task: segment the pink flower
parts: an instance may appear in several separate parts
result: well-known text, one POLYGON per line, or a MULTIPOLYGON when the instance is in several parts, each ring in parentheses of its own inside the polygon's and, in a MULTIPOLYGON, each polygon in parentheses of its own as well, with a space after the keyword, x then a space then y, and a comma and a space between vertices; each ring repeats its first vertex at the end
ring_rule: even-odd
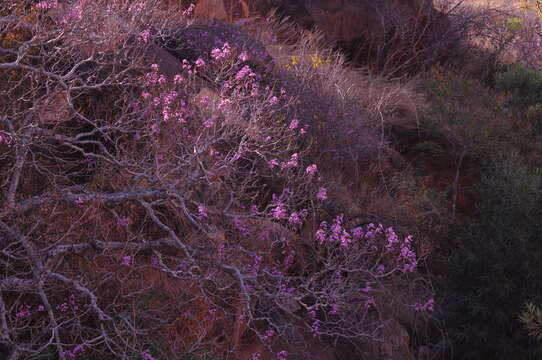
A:
POLYGON ((211 54, 211 55, 215 61, 218 61, 226 58, 230 56, 231 52, 231 48, 227 42, 222 46, 222 49, 216 48, 212 49, 211 54))
POLYGON ((147 84, 152 85, 156 84, 156 83, 158 80, 157 73, 155 72, 151 72, 153 73, 147 73, 145 77, 146 77, 146 80, 147 84))
POLYGON ((144 90, 141 94, 142 97, 146 99, 148 99, 151 95, 151 94, 145 91, 144 90))
POLYGON ((140 33, 140 39, 145 43, 149 42, 148 41, 148 39, 150 35, 150 31, 147 29, 140 33))
POLYGON ((36 6, 38 8, 45 9, 56 8, 57 6, 57 0, 53 0, 55 1, 43 1, 39 2, 36 6))
POLYGON ((311 177, 315 174, 317 170, 317 165, 315 164, 311 164, 313 165, 309 165, 306 169, 306 173, 308 173, 311 177))
POLYGON ((298 164, 298 155, 299 154, 295 153, 293 155, 292 153, 291 159, 286 163, 281 166, 282 169, 293 167, 296 167, 298 164))
POLYGON ((26 306, 22 306, 20 311, 16 314, 16 316, 22 318, 31 315, 30 310, 30 306, 28 305, 24 305, 26 306))
POLYGON ((278 98, 275 96, 273 96, 269 101, 269 103, 273 105, 278 103, 278 98))
POLYGON ((212 55, 213 59, 218 60, 221 58, 222 58, 222 53, 220 49, 218 48, 213 48, 211 52, 211 57, 212 55))
POLYGON ((189 7, 187 9, 183 11, 182 15, 184 16, 188 16, 194 11, 195 7, 195 6, 192 2, 189 7))
POLYGON ((142 360, 157 360, 150 354, 150 350, 146 349, 148 350, 144 350, 141 354, 142 356, 142 360))
POLYGON ((251 72, 250 66, 246 65, 236 74, 236 80, 239 81, 241 80, 251 72))
POLYGON ((434 310, 434 298, 430 298, 427 302, 426 304, 427 310, 433 312, 434 310))
POLYGON ((199 211, 198 219, 200 219, 207 218, 208 216, 203 205, 198 205, 198 213, 199 211))
POLYGON ((315 235, 317 240, 318 240, 320 244, 322 244, 324 243, 326 238, 325 237, 325 231, 322 229, 318 229, 320 230, 317 230, 315 235))
POLYGON ((178 84, 177 85, 181 84, 184 80, 184 79, 180 74, 176 74, 174 77, 174 84, 178 84))
POLYGON ((82 197, 78 197, 75 201, 76 204, 83 204, 84 200, 83 201, 82 197))
POLYGON ((214 123, 212 118, 207 119, 204 123, 203 122, 204 127, 208 128, 212 126, 213 126, 214 123))
POLYGON ((285 206, 283 203, 279 202, 276 207, 271 212, 272 216, 276 219, 283 219, 287 217, 287 213, 285 207, 285 206))
POLYGON ((117 225, 120 226, 124 226, 128 225, 129 221, 130 220, 126 217, 124 217, 120 218, 117 222, 117 225))
POLYGON ((300 122, 296 119, 293 119, 290 124, 289 127, 290 130, 293 130, 297 128, 299 123, 300 122))
POLYGON ((313 338, 319 335, 319 321, 317 320, 315 320, 312 325, 313 338))
POLYGON ((199 56, 195 63, 196 66, 198 67, 202 67, 206 65, 202 58, 200 57, 199 56))
POLYGON ((279 163, 277 159, 275 158, 271 160, 268 163, 271 169, 278 165, 279 163))
POLYGON ((268 330, 267 330, 265 335, 262 338, 263 340, 267 340, 271 338, 274 334, 276 332, 272 329, 268 330))
POLYGON ((155 63, 151 65, 151 69, 156 72, 157 70, 158 72, 158 64, 155 63))
POLYGON ((294 227, 298 227, 298 226, 302 225, 302 222, 297 213, 298 212, 292 212, 290 215, 289 219, 289 223, 294 227))
POLYGON ((178 95, 178 93, 174 90, 169 93, 165 95, 164 99, 164 103, 169 106, 178 95))
POLYGON ((121 265, 126 266, 128 266, 129 268, 131 261, 131 256, 124 256, 122 259, 121 265))
POLYGON ((247 55, 246 51, 244 51, 237 57, 243 62, 245 62, 249 60, 249 56, 247 55))
POLYGON ((287 358, 287 351, 285 350, 280 351, 277 355, 277 356, 276 360, 286 360, 287 358))
POLYGON ((316 196, 318 199, 322 200, 326 200, 327 198, 327 193, 326 188, 322 187, 320 187, 316 196))
POLYGON ((223 109, 231 103, 231 101, 229 99, 225 98, 223 99, 221 99, 218 105, 218 110, 222 110, 223 109))
POLYGON ((357 227, 351 230, 353 236, 359 239, 360 238, 363 236, 363 231, 361 227, 357 227))
POLYGON ((86 1, 87 0, 81 0, 78 5, 74 6, 69 14, 62 19, 61 24, 66 24, 73 19, 77 19, 82 20, 83 6, 85 5, 86 1))

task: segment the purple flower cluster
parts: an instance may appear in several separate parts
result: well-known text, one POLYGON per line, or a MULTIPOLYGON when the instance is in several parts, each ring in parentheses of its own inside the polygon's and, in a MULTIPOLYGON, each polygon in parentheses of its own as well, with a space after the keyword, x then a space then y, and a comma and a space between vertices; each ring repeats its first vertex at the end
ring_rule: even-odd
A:
POLYGON ((131 262, 132 258, 131 256, 124 256, 122 259, 121 265, 129 267, 131 266, 131 262))
POLYGON ((282 219, 288 218, 287 212, 286 209, 285 204, 281 202, 277 202, 275 208, 271 210, 271 214, 273 217, 274 218, 279 220, 282 219))
POLYGON ((58 0, 51 0, 47 1, 42 1, 37 4, 36 3, 36 8, 47 9, 56 8, 58 4, 57 1, 58 0))
MULTIPOLYGON (((364 248, 369 253, 376 253, 380 250, 382 258, 388 258, 396 262, 391 264, 392 268, 398 269, 402 272, 413 272, 419 263, 415 252, 412 247, 412 235, 408 236, 401 242, 392 227, 388 227, 384 232, 384 227, 380 223, 377 227, 372 223, 368 224, 364 233, 362 227, 353 228, 349 231, 344 228, 343 223, 343 215, 341 214, 335 218, 332 225, 328 228, 327 222, 323 221, 314 235, 320 245, 329 244, 338 244, 343 248, 351 248, 353 244, 358 248, 364 248)), ((378 264, 376 268, 378 274, 382 274, 386 267, 382 264, 378 264)), ((366 289, 370 289, 370 285, 367 282, 366 289)))
POLYGON ((286 360, 287 358, 287 351, 285 350, 280 351, 277 355, 277 356, 275 360, 286 360))
POLYGON ((64 351, 59 354, 61 360, 62 359, 63 360, 67 358, 73 359, 76 358, 77 354, 84 351, 84 349, 82 345, 78 345, 72 350, 68 350, 64 351))
POLYGON ((187 16, 191 15, 195 8, 195 6, 192 2, 189 7, 185 10, 184 10, 182 14, 183 16, 187 16))
POLYGON ((81 0, 79 3, 72 8, 69 14, 62 19, 61 24, 65 25, 66 24, 73 20, 73 19, 82 20, 83 16, 83 8, 87 1, 88 0, 81 0))
POLYGON ((223 48, 214 48, 211 52, 211 56, 214 60, 218 62, 219 61, 224 60, 230 57, 231 55, 231 48, 228 42, 225 42, 222 47, 223 48))
POLYGON ((426 311, 433 312, 434 310, 434 298, 430 298, 424 303, 419 303, 421 302, 416 303, 414 307, 415 311, 426 311))

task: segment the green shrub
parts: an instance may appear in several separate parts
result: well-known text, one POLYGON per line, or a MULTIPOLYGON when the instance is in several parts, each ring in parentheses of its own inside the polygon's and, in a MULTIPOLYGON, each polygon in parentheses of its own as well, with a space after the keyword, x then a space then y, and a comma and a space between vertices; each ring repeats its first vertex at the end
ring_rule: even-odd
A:
POLYGON ((508 97, 504 105, 517 120, 519 125, 526 127, 529 132, 536 135, 542 135, 542 74, 538 71, 529 68, 519 64, 515 64, 510 66, 508 70, 497 74, 496 79, 496 86, 497 90, 507 93, 508 97))
POLYGON ((457 237, 462 246, 455 250, 449 260, 451 305, 449 316, 451 325, 454 330, 459 353, 466 358, 477 358, 488 356, 501 359, 528 358, 528 346, 515 316, 525 299, 542 300, 538 291, 542 282, 538 269, 542 255, 542 247, 540 243, 540 219, 542 214, 540 190, 542 186, 541 169, 533 169, 517 151, 503 148, 482 172, 480 188, 483 200, 479 203, 477 215, 459 229, 457 237))
POLYGON ((486 358, 497 359, 533 358, 534 352, 516 317, 526 300, 539 302, 541 297, 538 291, 542 282, 542 276, 537 275, 542 253, 540 217, 542 219, 542 173, 540 169, 540 145, 532 131, 526 126, 521 114, 528 114, 540 99, 540 75, 515 65, 510 71, 497 75, 497 88, 491 89, 483 86, 467 76, 436 73, 423 85, 428 105, 421 119, 424 140, 417 149, 440 163, 448 161, 460 171, 460 177, 467 172, 479 179, 472 190, 477 202, 473 214, 456 221, 448 239, 454 248, 439 254, 443 260, 438 264, 444 280, 438 284, 441 295, 447 299, 443 308, 457 358, 474 359, 486 358), (461 160, 467 159, 468 167, 461 160))
POLYGON ((531 303, 526 303, 524 309, 521 313, 519 317, 525 328, 528 332, 529 336, 533 337, 538 341, 542 341, 542 310, 535 305, 531 303))

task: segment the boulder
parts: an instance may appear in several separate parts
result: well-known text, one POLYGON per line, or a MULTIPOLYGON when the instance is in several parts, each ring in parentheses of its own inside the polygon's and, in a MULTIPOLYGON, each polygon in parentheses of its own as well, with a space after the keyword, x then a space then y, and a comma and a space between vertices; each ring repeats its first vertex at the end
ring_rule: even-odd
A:
POLYGON ((71 119, 72 115, 72 110, 66 98, 65 94, 59 93, 53 93, 36 106, 40 110, 38 113, 38 117, 41 123, 46 123, 52 125, 56 125, 57 123, 67 121, 71 119))
POLYGON ((223 21, 227 21, 229 17, 224 4, 224 0, 199 0, 194 10, 194 15, 199 18, 212 19, 223 21))
POLYGON ((391 360, 413 360, 414 358, 409 347, 409 336, 406 330, 394 319, 389 319, 382 324, 375 334, 378 339, 370 343, 366 350, 364 358, 370 359, 391 360))
POLYGON ((238 53, 245 51, 249 57, 249 65, 254 66, 260 66, 264 68, 270 65, 273 60, 262 43, 254 38, 244 29, 234 24, 224 23, 213 23, 209 24, 195 24, 182 29, 164 44, 167 51, 173 55, 179 60, 187 59, 193 63, 199 57, 209 57, 214 48, 221 48, 226 41, 232 48, 236 48, 238 53))

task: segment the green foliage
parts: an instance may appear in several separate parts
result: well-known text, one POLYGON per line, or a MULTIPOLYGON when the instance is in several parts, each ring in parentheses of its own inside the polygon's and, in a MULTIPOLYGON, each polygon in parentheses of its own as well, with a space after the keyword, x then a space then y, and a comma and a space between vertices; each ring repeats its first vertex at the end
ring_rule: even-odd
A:
POLYGON ((414 149, 421 152, 421 153, 425 153, 433 157, 442 158, 444 158, 448 156, 445 149, 438 142, 429 140, 428 140, 418 143, 414 148, 414 149))
MULTIPOLYGON (((429 79, 425 81, 421 90, 425 94, 428 107, 422 115, 420 122, 426 138, 438 143, 445 148, 448 155, 451 159, 456 159, 463 154, 467 153, 472 155, 483 152, 482 149, 490 146, 494 138, 498 136, 495 132, 499 114, 499 107, 491 91, 475 80, 471 78, 450 73, 437 72, 433 73, 429 79)), ((439 156, 443 155, 441 150, 439 156)))
POLYGON ((510 111, 510 114, 518 119, 519 124, 524 126, 533 133, 538 135, 542 135, 542 73, 519 64, 515 64, 510 66, 508 70, 497 74, 496 79, 496 89, 508 94, 508 98, 503 105, 510 111))
POLYGON ((435 73, 424 85, 423 90, 426 95, 427 106, 421 120, 425 141, 418 145, 418 150, 440 161, 447 157, 455 162, 463 156, 469 159, 470 166, 460 170, 473 172, 479 180, 472 190, 478 200, 474 214, 457 223, 450 239, 456 247, 440 254, 443 260, 440 264, 445 279, 440 285, 439 292, 448 299, 444 309, 457 358, 468 359, 490 358, 494 359, 533 358, 532 349, 517 319, 517 313, 527 299, 538 302, 542 300, 538 290, 542 284, 542 278, 539 274, 539 265, 542 260, 541 226, 542 210, 542 180, 540 143, 524 120, 541 101, 542 75, 517 65, 497 76, 495 89, 487 88, 465 75, 435 73))
POLYGON ((524 25, 524 23, 522 19, 518 17, 513 17, 509 19, 508 20, 507 25, 507 29, 512 32, 514 32, 520 30, 524 25))
POLYGON ((489 166, 483 171, 480 191, 483 199, 480 203, 477 215, 459 229, 457 238, 461 243, 461 247, 453 251, 449 261, 450 279, 449 290, 454 299, 453 306, 457 312, 449 312, 450 323, 454 329, 459 351, 467 358, 478 358, 488 356, 501 359, 520 358, 528 357, 526 340, 521 332, 515 315, 526 298, 541 300, 538 290, 542 284, 542 278, 538 271, 542 255, 539 220, 542 216, 540 191, 542 184, 541 173, 529 166, 528 162, 515 151, 503 149, 490 162, 489 166))
POLYGON ((418 227, 426 232, 433 231, 437 232, 442 230, 445 226, 444 221, 447 211, 447 202, 445 196, 440 192, 427 186, 424 181, 415 175, 411 168, 394 175, 390 180, 390 186, 395 198, 400 202, 402 206, 408 209, 407 217, 418 227))
POLYGON ((528 332, 529 336, 534 338, 538 341, 542 341, 542 310, 538 307, 532 303, 526 303, 523 311, 521 312, 519 317, 525 328, 528 332))

